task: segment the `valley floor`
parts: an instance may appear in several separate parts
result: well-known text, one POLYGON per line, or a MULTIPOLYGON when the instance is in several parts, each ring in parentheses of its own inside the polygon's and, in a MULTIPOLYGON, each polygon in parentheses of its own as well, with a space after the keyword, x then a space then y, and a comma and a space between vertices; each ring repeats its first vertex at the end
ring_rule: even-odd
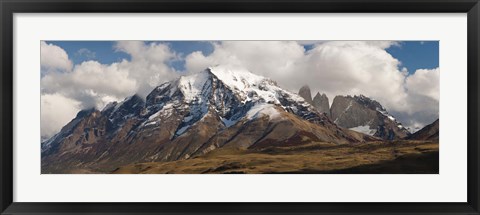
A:
POLYGON ((269 148, 259 151, 228 149, 223 148, 217 149, 206 155, 186 160, 166 162, 139 163, 121 167, 112 172, 116 174, 160 174, 164 173, 197 174, 203 173, 218 174, 260 174, 267 173, 280 174, 284 173, 291 174, 416 174, 439 174, 439 142, 419 141, 407 141, 403 140, 391 142, 374 142, 355 145, 339 145, 324 143, 314 143, 302 146, 269 148))

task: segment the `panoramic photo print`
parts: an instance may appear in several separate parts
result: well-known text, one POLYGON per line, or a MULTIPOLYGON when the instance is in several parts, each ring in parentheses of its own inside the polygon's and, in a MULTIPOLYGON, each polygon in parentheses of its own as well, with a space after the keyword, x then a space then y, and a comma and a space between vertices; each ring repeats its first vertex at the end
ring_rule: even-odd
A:
POLYGON ((40 146, 42 174, 439 174, 439 100, 440 96, 439 41, 314 41, 40 41, 41 63, 41 129, 40 146))

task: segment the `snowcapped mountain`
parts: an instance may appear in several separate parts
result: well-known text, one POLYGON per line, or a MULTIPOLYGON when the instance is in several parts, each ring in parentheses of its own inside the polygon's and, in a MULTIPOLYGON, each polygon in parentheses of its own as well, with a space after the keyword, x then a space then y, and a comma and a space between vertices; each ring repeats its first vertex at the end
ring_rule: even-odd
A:
POLYGON ((147 97, 147 115, 151 115, 146 123, 154 122, 157 115, 166 114, 174 107, 178 111, 188 111, 185 115, 177 134, 181 134, 211 111, 220 117, 224 125, 228 127, 234 124, 244 117, 254 115, 251 111, 256 111, 268 115, 274 114, 273 107, 279 107, 284 111, 291 112, 303 118, 312 122, 323 122, 325 119, 315 114, 313 108, 297 95, 282 89, 272 80, 256 75, 244 70, 239 70, 233 71, 219 67, 214 69, 210 68, 202 72, 188 76, 184 76, 175 81, 166 83, 161 85, 152 91, 147 97))
POLYGON ((331 112, 332 120, 338 125, 342 127, 366 134, 375 136, 387 140, 402 139, 410 135, 410 132, 390 114, 386 110, 381 104, 374 100, 362 95, 358 96, 336 96, 333 101, 331 108, 331 112))
POLYGON ((122 102, 109 104, 101 111, 93 109, 80 111, 74 119, 62 128, 60 132, 42 144, 42 172, 59 173, 69 171, 74 167, 80 169, 96 169, 100 171, 110 171, 119 166, 139 162, 169 161, 187 159, 205 154, 220 148, 234 148, 248 150, 257 150, 271 147, 306 144, 314 142, 327 142, 339 144, 345 144, 372 140, 372 137, 340 128, 301 97, 279 87, 275 81, 251 73, 245 70, 231 70, 220 66, 179 78, 156 87, 144 100, 136 95, 127 98, 122 102))

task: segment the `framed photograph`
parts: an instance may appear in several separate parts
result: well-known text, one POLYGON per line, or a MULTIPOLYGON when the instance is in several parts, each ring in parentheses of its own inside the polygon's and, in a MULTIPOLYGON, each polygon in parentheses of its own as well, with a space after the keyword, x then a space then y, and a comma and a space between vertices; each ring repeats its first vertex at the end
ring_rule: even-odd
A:
POLYGON ((122 1, 6 1, 1 1, 1 61, 0 210, 2 214, 277 214, 366 214, 382 212, 404 214, 480 214, 479 203, 478 93, 479 77, 479 5, 477 0, 391 1, 253 1, 122 1))

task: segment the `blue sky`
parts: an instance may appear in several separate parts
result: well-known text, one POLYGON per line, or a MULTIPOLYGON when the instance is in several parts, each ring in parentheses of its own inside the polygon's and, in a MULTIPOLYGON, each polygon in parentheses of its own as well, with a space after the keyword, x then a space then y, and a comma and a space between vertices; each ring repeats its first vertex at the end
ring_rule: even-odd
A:
POLYGON ((389 53, 394 57, 401 61, 403 67, 406 67, 410 74, 414 72, 418 69, 431 69, 439 67, 439 41, 403 41, 405 42, 400 42, 400 46, 392 46, 385 50, 389 53))
MULTIPOLYGON (((399 46, 392 46, 385 50, 394 57, 402 62, 401 67, 407 68, 410 74, 414 73, 417 69, 431 69, 439 67, 439 41, 402 41, 399 46)), ((74 64, 79 64, 84 61, 91 60, 95 60, 103 64, 109 64, 120 61, 124 59, 130 60, 130 56, 123 52, 115 51, 115 41, 46 41, 49 43, 59 46, 65 50, 74 64)), ((204 55, 208 55, 213 52, 214 48, 210 41, 168 41, 166 42, 174 52, 184 57, 195 51, 201 51, 204 55)), ((176 60, 168 63, 177 70, 184 70, 184 60, 176 60)), ((305 50, 312 49, 312 45, 304 45, 305 50)), ((147 44, 153 41, 146 41, 147 44)))
MULTIPOLYGON (((74 64, 78 64, 88 60, 94 60, 104 64, 110 64, 114 62, 118 62, 124 59, 130 60, 130 55, 123 52, 117 51, 115 49, 115 41, 47 41, 47 43, 57 45, 65 50, 74 64)), ((196 51, 201 51, 204 55, 208 55, 213 52, 213 45, 208 41, 168 41, 167 43, 172 50, 184 57, 189 54, 196 51)), ((171 66, 178 70, 184 70, 184 61, 182 60, 169 62, 171 66)), ((152 43, 152 41, 145 41, 146 44, 152 43)))

